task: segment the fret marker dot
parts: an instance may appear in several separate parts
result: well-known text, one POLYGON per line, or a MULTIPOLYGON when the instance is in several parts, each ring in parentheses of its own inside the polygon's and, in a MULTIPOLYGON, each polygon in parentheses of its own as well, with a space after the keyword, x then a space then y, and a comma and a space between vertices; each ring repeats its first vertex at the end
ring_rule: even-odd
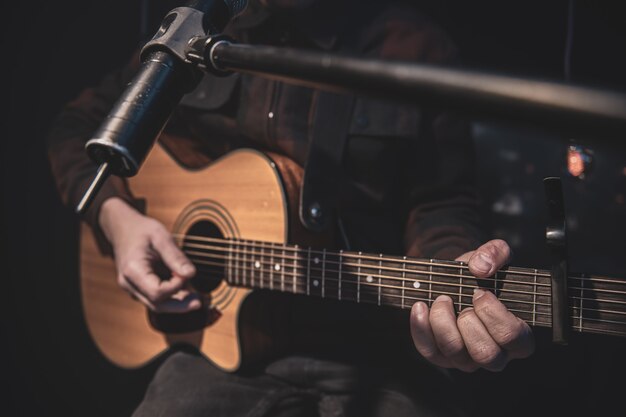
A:
POLYGON ((419 281, 414 281, 413 286, 414 288, 419 289, 420 287, 421 286, 419 281))
POLYGON ((315 264, 319 264, 320 261, 318 257, 316 257, 315 259, 314 257, 314 262, 315 264))
POLYGON ((261 265, 259 261, 257 259, 254 264, 255 268, 260 268, 261 265))
POLYGON ((368 283, 372 283, 374 280, 372 276, 370 275, 369 274, 366 278, 366 280, 368 283))
POLYGON ((316 288, 319 284, 319 281, 318 280, 314 280, 313 283, 313 284, 316 288))
POLYGON ((280 264, 275 264, 274 269, 277 271, 281 270, 280 269, 280 264))

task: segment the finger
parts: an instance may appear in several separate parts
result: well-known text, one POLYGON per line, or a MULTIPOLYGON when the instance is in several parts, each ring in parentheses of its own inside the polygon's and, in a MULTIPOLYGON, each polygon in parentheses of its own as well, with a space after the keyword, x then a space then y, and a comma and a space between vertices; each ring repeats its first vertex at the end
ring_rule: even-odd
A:
POLYGON ((496 271, 509 262, 511 254, 510 248, 506 242, 497 238, 488 242, 476 249, 469 259, 468 266, 473 275, 480 278, 485 278, 493 275, 496 271))
POLYGON ((177 246, 172 237, 165 229, 159 229, 151 238, 151 243, 153 247, 158 253, 160 257, 168 268, 175 274, 185 279, 189 279, 195 275, 196 270, 193 264, 177 246))
POLYGON ((491 336, 482 322, 476 314, 473 308, 466 308, 458 316, 457 321, 459 330, 469 354, 473 361, 485 369, 492 371, 499 371, 505 368, 508 361, 506 352, 501 348, 491 336))
POLYGON ((174 276, 169 279, 164 280, 154 273, 150 261, 146 259, 134 260, 129 262, 123 267, 121 272, 123 277, 131 289, 139 293, 153 305, 155 305, 168 298, 182 288, 185 282, 181 277, 174 276))
POLYGON ((467 372, 471 372, 477 368, 477 364, 473 363, 468 353, 463 339, 458 329, 453 304, 451 298, 442 294, 434 302, 431 308, 429 317, 430 323, 437 347, 443 356, 452 361, 456 368, 460 369, 467 372))
POLYGON ((435 365, 446 368, 452 367, 452 362, 443 356, 437 347, 430 323, 428 306, 422 302, 416 302, 411 309, 410 322, 410 328, 413 341, 416 348, 421 355, 427 360, 435 365))
POLYGON ((130 294, 132 298, 140 302, 152 311, 158 313, 183 313, 198 309, 203 305, 199 294, 186 290, 181 290, 174 294, 170 298, 160 302, 154 303, 139 291, 133 284, 123 278, 123 283, 119 285, 130 294))
POLYGON ((529 356, 534 350, 534 338, 531 329, 525 322, 514 315, 497 299, 495 295, 488 291, 477 289, 474 291, 473 303, 476 315, 481 321, 495 342, 500 346, 507 351, 510 358, 523 358, 529 356))
POLYGON ((118 283, 120 287, 126 291, 130 295, 132 299, 141 303, 153 311, 156 309, 155 305, 142 294, 135 285, 130 282, 123 274, 120 274, 118 278, 118 283))

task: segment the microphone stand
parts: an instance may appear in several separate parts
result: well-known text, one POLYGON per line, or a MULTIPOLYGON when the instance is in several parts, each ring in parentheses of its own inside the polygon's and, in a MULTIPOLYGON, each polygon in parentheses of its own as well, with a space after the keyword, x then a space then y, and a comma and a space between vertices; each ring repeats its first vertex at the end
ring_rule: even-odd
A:
POLYGON ((238 44, 225 40, 216 43, 207 49, 188 54, 190 60, 213 70, 244 72, 320 89, 341 92, 349 92, 459 111, 470 115, 531 124, 564 132, 584 133, 622 139, 626 134, 626 92, 618 92, 568 84, 422 64, 377 60, 277 47, 238 44))
POLYGON ((530 124, 567 133, 588 134, 607 140, 622 140, 626 133, 626 93, 540 80, 403 62, 394 62, 278 47, 237 44, 220 33, 228 20, 246 5, 238 0, 194 0, 186 7, 174 9, 166 16, 158 32, 142 51, 144 66, 142 71, 131 84, 96 135, 86 145, 87 154, 101 166, 96 177, 76 210, 83 213, 108 175, 129 176, 135 175, 173 110, 184 94, 196 87, 203 71, 226 76, 233 71, 249 73, 325 90, 355 93, 454 110, 481 118, 493 118, 530 124), (215 16, 219 24, 207 27, 208 15, 215 16), (225 2, 231 13, 223 11, 225 2))

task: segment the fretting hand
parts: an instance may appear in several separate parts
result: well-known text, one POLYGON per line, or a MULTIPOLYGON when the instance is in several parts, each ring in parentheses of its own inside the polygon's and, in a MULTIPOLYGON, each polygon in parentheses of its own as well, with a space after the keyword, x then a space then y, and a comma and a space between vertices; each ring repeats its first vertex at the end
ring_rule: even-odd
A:
MULTIPOLYGON (((464 308, 457 316, 451 298, 445 295, 438 296, 430 308, 423 302, 416 303, 411 310, 411 332, 415 346, 421 355, 435 365, 446 368, 454 368, 469 372, 482 368, 492 371, 500 371, 513 359, 528 357, 534 350, 534 338, 530 328, 524 321, 514 315, 488 290, 477 289, 474 293, 471 307, 464 308)), ((509 261, 510 249, 507 243, 501 240, 491 240, 475 250, 461 256, 456 260, 467 262, 471 273, 478 278, 488 278, 509 261)))

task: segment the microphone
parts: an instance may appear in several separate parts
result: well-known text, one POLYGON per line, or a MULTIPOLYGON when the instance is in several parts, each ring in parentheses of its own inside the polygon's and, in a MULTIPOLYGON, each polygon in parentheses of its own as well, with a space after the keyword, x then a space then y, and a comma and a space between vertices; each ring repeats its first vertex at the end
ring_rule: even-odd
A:
POLYGON ((76 209, 77 214, 83 214, 88 208, 97 193, 110 174, 127 177, 136 175, 145 158, 163 129, 173 111, 184 95, 197 87, 203 73, 187 59, 186 53, 192 40, 220 33, 231 19, 241 13, 247 5, 247 0, 190 0, 185 6, 173 9, 165 16, 159 29, 152 39, 141 49, 141 67, 92 138, 86 144, 85 149, 90 158, 100 165, 95 177, 76 209))

